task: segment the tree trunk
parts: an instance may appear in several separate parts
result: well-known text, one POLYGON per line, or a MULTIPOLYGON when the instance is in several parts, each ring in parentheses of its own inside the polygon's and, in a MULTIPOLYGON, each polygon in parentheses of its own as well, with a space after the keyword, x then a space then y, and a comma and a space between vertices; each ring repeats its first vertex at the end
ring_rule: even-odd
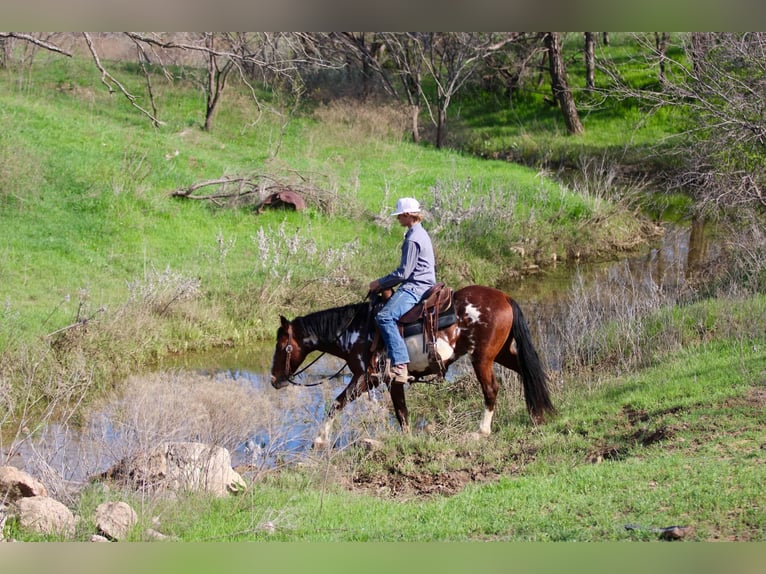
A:
POLYGON ((446 133, 446 107, 439 101, 438 106, 437 115, 437 128, 435 142, 436 148, 438 149, 442 148, 444 141, 446 133))
POLYGON ((584 32, 584 38, 585 44, 584 48, 585 56, 586 82, 586 89, 592 92, 595 88, 595 81, 594 77, 595 73, 595 39, 593 32, 584 32))
POLYGON ((0 69, 6 68, 10 59, 11 47, 10 48, 11 39, 7 38, 0 38, 0 69))
POLYGON ((568 85, 566 69, 563 59, 560 34, 556 32, 550 32, 545 35, 545 40, 548 56, 553 95, 562 112, 567 130, 570 135, 578 135, 584 132, 572 93, 568 85))
POLYGON ((413 143, 420 143, 419 122, 420 108, 418 104, 414 103, 410 105, 411 119, 411 124, 413 143))
POLYGON ((607 32, 602 32, 602 42, 604 46, 608 46, 610 42, 609 41, 609 33, 607 32))
POLYGON ((211 130, 213 117, 219 97, 217 78, 218 73, 216 67, 215 55, 209 53, 208 59, 206 98, 206 110, 204 126, 204 130, 209 132, 211 130))
POLYGON ((205 131, 211 131, 213 119, 218 104, 225 89, 228 76, 233 67, 232 61, 228 61, 219 70, 215 55, 211 54, 209 57, 208 72, 208 78, 206 106, 206 114, 204 126, 205 131))
POLYGON ((661 33, 655 32, 655 45, 659 60, 659 80, 661 84, 665 84, 665 71, 666 49, 668 37, 668 33, 664 32, 661 33))
POLYGON ((702 62, 705 56, 706 50, 706 38, 704 32, 693 32, 691 35, 691 56, 693 68, 695 76, 699 76, 701 70, 702 62))

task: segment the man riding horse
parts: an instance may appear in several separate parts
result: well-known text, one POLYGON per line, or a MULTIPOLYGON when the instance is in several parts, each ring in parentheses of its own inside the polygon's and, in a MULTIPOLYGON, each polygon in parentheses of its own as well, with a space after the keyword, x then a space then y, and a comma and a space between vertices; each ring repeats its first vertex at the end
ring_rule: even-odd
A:
POLYGON ((422 216, 419 202, 415 198, 406 197, 398 200, 392 216, 396 216, 400 225, 408 228, 401 249, 401 258, 399 266, 389 274, 372 281, 369 286, 370 294, 375 294, 383 290, 399 285, 399 287, 376 315, 375 319, 385 346, 390 364, 390 376, 393 383, 402 384, 408 382, 408 369, 409 357, 407 347, 396 323, 403 315, 417 304, 425 293, 436 284, 434 253, 430 236, 421 224, 422 216))

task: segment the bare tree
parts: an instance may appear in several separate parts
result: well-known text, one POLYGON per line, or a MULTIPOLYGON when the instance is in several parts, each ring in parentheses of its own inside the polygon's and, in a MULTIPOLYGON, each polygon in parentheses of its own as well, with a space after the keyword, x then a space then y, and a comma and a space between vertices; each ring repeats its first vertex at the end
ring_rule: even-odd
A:
POLYGON ((418 33, 390 34, 386 36, 387 47, 397 65, 397 71, 402 79, 409 102, 413 111, 413 133, 415 140, 419 138, 415 117, 419 112, 421 104, 425 106, 436 130, 434 141, 437 148, 442 147, 445 141, 448 110, 454 96, 462 88, 484 59, 513 40, 513 35, 459 32, 428 32, 418 33), (435 94, 430 94, 424 89, 423 79, 426 75, 434 82, 435 94))
POLYGON ((590 91, 595 90, 595 36, 593 32, 584 32, 584 55, 586 75, 586 89, 590 91))
POLYGON ((562 112, 567 131, 570 135, 578 135, 584 132, 573 96, 568 84, 566 68, 563 57, 560 32, 547 32, 545 36, 545 43, 548 53, 548 58, 553 96, 562 112))
POLYGON ((483 60, 482 75, 483 73, 482 83, 486 86, 492 83, 497 77, 504 87, 510 101, 522 84, 526 76, 536 72, 537 66, 533 65, 533 61, 538 58, 541 53, 545 54, 545 49, 541 42, 541 35, 537 33, 518 33, 514 35, 513 42, 507 44, 503 49, 488 54, 483 60))
MULTIPOLYGON (((665 58, 666 72, 663 90, 645 90, 630 85, 611 70, 614 82, 613 97, 638 99, 648 112, 669 107, 679 108, 687 120, 687 128, 673 140, 681 166, 673 180, 675 184, 693 192, 699 201, 700 208, 712 213, 722 208, 741 207, 766 208, 766 117, 764 105, 766 101, 766 33, 697 33, 676 35, 686 57, 682 59, 665 58)), ((656 47, 648 36, 636 35, 637 41, 645 45, 647 54, 654 58, 656 47)))
MULTIPOLYGON (((215 112, 232 73, 236 71, 238 77, 247 88, 260 110, 260 105, 253 82, 255 75, 263 82, 282 80, 295 81, 300 65, 324 65, 323 59, 315 57, 315 52, 309 49, 313 42, 308 35, 297 33, 228 33, 206 32, 191 34, 180 40, 171 35, 163 34, 142 34, 126 32, 126 36, 137 46, 140 54, 153 53, 165 77, 172 81, 174 77, 162 60, 162 54, 174 51, 196 55, 202 63, 205 78, 200 83, 206 97, 204 129, 210 131, 215 112)), ((112 90, 115 85, 137 107, 150 117, 157 124, 161 123, 155 114, 137 106, 137 99, 101 64, 94 42, 88 41, 90 51, 102 74, 102 80, 112 90)), ((147 77, 147 84, 151 90, 147 70, 143 68, 147 77)))
POLYGON ((337 33, 332 36, 361 63, 364 75, 376 73, 385 91, 392 95, 405 100, 410 110, 412 138, 416 143, 421 140, 420 116, 424 106, 436 130, 434 142, 437 147, 442 147, 445 141, 448 110, 453 98, 487 57, 500 51, 518 36, 513 34, 414 32, 382 32, 373 36, 348 33, 337 33), (424 80, 432 80, 433 90, 426 89, 424 80))
POLYGON ((412 140, 418 144, 421 138, 419 125, 423 88, 422 84, 424 72, 425 62, 422 56, 421 44, 418 40, 418 33, 383 33, 383 40, 387 47, 387 52, 394 65, 395 74, 399 79, 402 86, 403 93, 410 111, 412 140))
POLYGON ((337 32, 329 35, 341 48, 342 52, 352 61, 356 63, 361 72, 362 82, 362 97, 366 98, 372 95, 376 80, 381 80, 385 91, 395 95, 395 91, 382 67, 383 55, 386 49, 386 45, 382 38, 385 34, 378 32, 337 32))

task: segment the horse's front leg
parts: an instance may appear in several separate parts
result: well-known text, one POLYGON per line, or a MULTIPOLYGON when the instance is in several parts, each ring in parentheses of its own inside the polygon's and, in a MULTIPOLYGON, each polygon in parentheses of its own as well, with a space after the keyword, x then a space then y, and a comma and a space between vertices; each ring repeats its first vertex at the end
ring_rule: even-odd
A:
POLYGON ((408 410, 406 404, 406 399, 404 389, 404 384, 394 382, 390 384, 390 391, 394 409, 397 419, 403 432, 410 434, 410 429, 408 419, 408 410))
POLYGON ((320 429, 319 433, 314 439, 313 444, 315 449, 325 448, 330 445, 329 438, 336 415, 344 408, 346 404, 354 400, 363 392, 367 389, 366 377, 364 373, 352 373, 351 381, 344 389, 334 400, 329 409, 326 417, 320 429))

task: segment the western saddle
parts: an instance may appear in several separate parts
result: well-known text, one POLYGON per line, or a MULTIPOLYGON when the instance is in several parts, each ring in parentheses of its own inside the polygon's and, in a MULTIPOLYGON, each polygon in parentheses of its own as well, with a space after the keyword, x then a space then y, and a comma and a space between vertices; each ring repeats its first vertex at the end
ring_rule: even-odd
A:
MULTIPOLYGON (((404 338, 422 333, 423 337, 423 348, 427 355, 430 362, 438 364, 443 374, 444 369, 436 348, 436 337, 438 330, 454 323, 456 319, 452 307, 452 300, 453 290, 442 283, 437 283, 424 293, 420 301, 398 320, 399 330, 404 338)), ((379 333, 376 328, 376 334, 371 346, 371 351, 376 351, 381 343, 379 333)), ((387 300, 391 293, 383 297, 387 300)))

